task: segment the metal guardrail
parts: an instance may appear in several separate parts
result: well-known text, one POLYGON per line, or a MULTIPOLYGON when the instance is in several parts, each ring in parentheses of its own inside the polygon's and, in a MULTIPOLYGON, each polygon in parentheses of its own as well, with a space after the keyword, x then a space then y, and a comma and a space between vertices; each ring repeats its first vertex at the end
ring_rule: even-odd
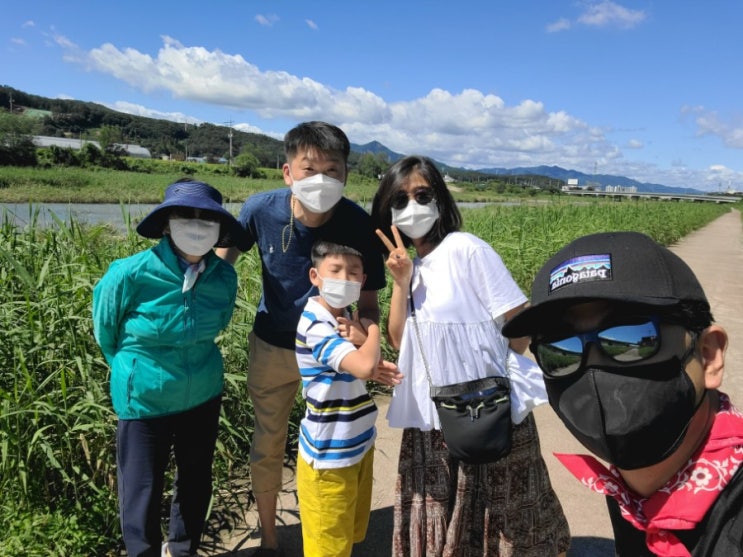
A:
POLYGON ((635 193, 621 192, 587 191, 581 190, 563 190, 561 193, 568 195, 590 197, 605 197, 619 199, 643 199, 677 201, 702 202, 727 203, 735 203, 743 200, 743 197, 731 196, 685 194, 675 194, 652 192, 633 192, 635 193))

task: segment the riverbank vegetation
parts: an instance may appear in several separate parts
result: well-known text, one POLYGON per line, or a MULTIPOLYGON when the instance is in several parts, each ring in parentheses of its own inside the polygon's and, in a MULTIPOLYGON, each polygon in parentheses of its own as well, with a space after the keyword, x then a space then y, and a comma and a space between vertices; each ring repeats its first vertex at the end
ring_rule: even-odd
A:
MULTIPOLYGON (((167 185, 184 176, 207 182, 221 191, 226 202, 241 202, 254 193, 285 186, 280 169, 261 168, 261 178, 242 177, 230 172, 225 165, 154 160, 142 161, 133 160, 140 170, 115 170, 103 168, 53 167, 48 168, 0 166, 0 203, 52 202, 61 203, 159 203, 167 185)), ((531 186, 528 180, 522 181, 512 177, 494 177, 488 181, 458 183, 452 187, 452 192, 458 202, 487 202, 526 199, 551 199, 561 196, 554 190, 539 190, 531 186)), ((344 193, 349 198, 363 205, 370 204, 379 180, 351 170, 344 193)))
MULTIPOLYGON (((57 556, 119 555, 121 550, 116 500, 115 420, 108 394, 108 369, 93 338, 90 306, 93 287, 111 261, 147 248, 153 243, 138 236, 131 227, 122 235, 105 225, 87 225, 58 219, 53 226, 41 227, 35 219, 22 229, 0 221, 0 326, 4 337, 0 347, 0 494, 0 556, 34 555, 57 556)), ((526 293, 539 266, 564 243, 589 232, 618 229, 642 231, 669 245, 730 209, 726 205, 656 202, 618 203, 599 202, 587 204, 554 203, 540 206, 497 206, 464 210, 465 227, 494 246, 526 293)), ((238 260, 240 283, 237 307, 232 322, 218 340, 226 361, 226 387, 216 459, 213 510, 206 539, 216 549, 221 533, 242 526, 243 512, 251 502, 247 470, 249 443, 252 432, 252 408, 246 397, 247 337, 260 293, 260 263, 255 249, 238 260)), ((299 398, 291 420, 291 444, 295 447, 302 407, 299 398)), ((382 308, 387 308, 391 286, 380 293, 382 308)), ((396 354, 385 346, 385 357, 393 360, 396 354)))

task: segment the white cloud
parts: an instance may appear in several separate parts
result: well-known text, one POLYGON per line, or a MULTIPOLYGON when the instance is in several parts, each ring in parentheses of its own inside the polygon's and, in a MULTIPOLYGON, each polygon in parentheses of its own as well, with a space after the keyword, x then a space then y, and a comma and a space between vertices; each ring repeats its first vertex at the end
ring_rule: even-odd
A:
MULTIPOLYGON (((509 107, 501 97, 471 89, 455 92, 435 88, 422 98, 389 103, 373 92, 357 87, 338 90, 308 78, 279 71, 263 71, 240 56, 200 47, 189 47, 166 35, 161 49, 153 56, 131 48, 122 49, 107 43, 84 54, 84 62, 88 69, 111 75, 144 92, 167 91, 174 97, 242 111, 253 111, 264 119, 282 119, 295 120, 324 119, 342 126, 355 142, 380 141, 392 149, 406 154, 415 150, 443 161, 456 161, 468 167, 550 164, 583 167, 586 158, 592 161, 602 155, 610 159, 622 157, 618 150, 607 142, 602 130, 594 128, 565 112, 549 112, 541 102, 528 99, 509 107)), ((150 116, 185 121, 183 114, 160 115, 150 111, 150 116)), ((132 106, 117 109, 145 115, 147 108, 132 106)), ((59 39, 59 43, 75 51, 74 43, 59 39)))
POLYGON ((309 27, 314 30, 316 30, 318 29, 318 25, 312 20, 310 19, 306 19, 305 21, 308 26, 309 27))
POLYGON ((708 110, 703 107, 684 107, 681 114, 692 114, 697 128, 697 135, 702 136, 708 135, 718 137, 726 147, 737 149, 743 149, 743 116, 739 114, 728 117, 723 120, 720 118, 717 112, 708 110))
POLYGON ((565 18, 561 18, 556 21, 546 26, 546 30, 549 32, 557 32, 569 29, 571 26, 571 22, 565 18))
POLYGON ((279 21, 279 17, 274 14, 263 15, 258 13, 255 17, 255 21, 259 23, 260 25, 270 27, 275 23, 279 21))
POLYGON ((28 20, 24 22, 21 27, 24 28, 35 27, 35 25, 34 21, 30 20, 28 20))
POLYGON ((604 0, 600 2, 588 4, 583 14, 577 20, 584 25, 600 27, 614 26, 626 28, 630 28, 634 27, 646 19, 646 15, 644 11, 640 10, 631 10, 609 0, 604 0))
POLYGON ((53 32, 52 36, 52 40, 59 46, 67 51, 76 50, 78 49, 77 45, 69 39, 63 35, 58 34, 53 32))
POLYGON ((27 44, 25 40, 20 38, 11 38, 10 41, 13 44, 19 46, 24 46, 27 44))
POLYGON ((590 1, 583 4, 584 9, 574 22, 567 18, 562 17, 546 26, 546 32, 558 32, 570 29, 576 24, 592 27, 611 27, 629 29, 637 26, 647 18, 647 14, 642 10, 631 10, 609 0, 603 0, 598 2, 590 1))
POLYGON ((99 103, 116 111, 139 116, 157 119, 162 119, 180 123, 197 124, 205 123, 201 120, 178 112, 165 112, 152 109, 137 104, 124 101, 118 101, 114 103, 99 103))
MULTIPOLYGON (((297 121, 323 119, 341 126, 356 144, 377 140, 398 153, 427 155, 446 163, 471 168, 553 165, 590 172, 597 163, 602 173, 616 174, 667 185, 693 184, 713 186, 720 175, 709 170, 696 173, 680 166, 661 171, 655 165, 626 161, 620 148, 607 139, 608 130, 595 127, 564 111, 551 111, 540 101, 528 98, 510 106, 499 96, 471 89, 454 92, 436 88, 419 98, 390 102, 371 91, 358 87, 336 89, 307 77, 296 76, 284 71, 262 70, 239 55, 184 45, 172 37, 163 36, 163 45, 154 56, 134 49, 105 44, 88 52, 80 52, 72 42, 58 35, 57 43, 65 47, 65 59, 84 64, 90 70, 113 76, 134 88, 146 92, 166 92, 174 97, 237 111, 251 111, 264 120, 297 121)), ((686 108, 686 113, 694 115, 700 134, 718 134, 730 145, 743 144, 742 126, 726 127, 711 113, 699 108, 686 108)), ((153 111, 140 106, 121 104, 116 110, 183 122, 189 120, 185 114, 153 111)), ((235 125, 235 129, 265 133, 248 123, 235 125)), ((643 148, 642 142, 632 139, 623 147, 631 149, 643 148)), ((737 173, 739 183, 743 174, 737 173)))

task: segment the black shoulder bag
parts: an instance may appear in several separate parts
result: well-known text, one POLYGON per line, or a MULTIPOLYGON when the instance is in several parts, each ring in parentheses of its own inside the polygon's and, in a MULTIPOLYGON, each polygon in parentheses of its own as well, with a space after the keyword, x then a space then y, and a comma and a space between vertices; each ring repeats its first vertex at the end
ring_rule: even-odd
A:
POLYGON ((512 429, 510 390, 510 379, 506 377, 494 376, 443 386, 435 386, 432 382, 416 319, 411 282, 410 301, 411 315, 426 374, 430 389, 430 396, 435 405, 446 445, 452 456, 468 464, 482 464, 496 461, 508 455, 511 451, 512 429))

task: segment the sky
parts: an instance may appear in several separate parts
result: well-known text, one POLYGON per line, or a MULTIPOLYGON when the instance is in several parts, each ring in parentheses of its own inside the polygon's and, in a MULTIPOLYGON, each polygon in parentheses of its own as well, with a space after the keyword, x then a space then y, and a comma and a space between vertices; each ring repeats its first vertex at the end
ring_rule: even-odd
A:
POLYGON ((123 112, 187 123, 213 123, 279 138, 299 121, 324 120, 339 125, 356 144, 378 141, 397 153, 425 155, 452 166, 474 169, 553 165, 590 174, 614 174, 646 182, 710 191, 743 190, 743 3, 738 0, 598 0, 576 1, 550 0, 353 0, 216 0, 197 2, 66 0, 7 2, 0 18, 0 84, 39 96, 95 102, 123 112))

